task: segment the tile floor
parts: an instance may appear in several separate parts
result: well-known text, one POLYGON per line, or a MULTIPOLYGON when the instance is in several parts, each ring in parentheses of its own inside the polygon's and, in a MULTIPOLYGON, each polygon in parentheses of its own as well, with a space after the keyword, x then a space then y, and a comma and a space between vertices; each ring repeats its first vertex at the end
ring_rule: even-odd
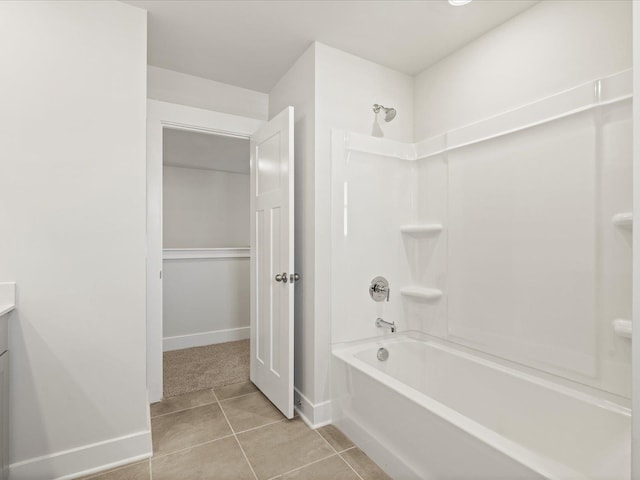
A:
POLYGON ((168 398, 151 406, 153 447, 154 455, 151 459, 84 478, 94 480, 257 480, 386 480, 390 478, 343 434, 331 425, 313 431, 299 418, 288 420, 248 381, 168 398))

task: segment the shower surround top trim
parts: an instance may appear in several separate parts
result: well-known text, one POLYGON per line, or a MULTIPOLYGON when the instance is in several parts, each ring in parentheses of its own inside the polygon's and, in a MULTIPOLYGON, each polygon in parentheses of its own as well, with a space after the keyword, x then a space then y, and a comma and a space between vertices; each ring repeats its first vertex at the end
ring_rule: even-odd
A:
POLYGON ((584 83, 578 86, 508 111, 415 143, 408 143, 345 132, 346 150, 375 154, 410 161, 421 160, 463 147, 513 133, 599 107, 626 100, 632 97, 632 70, 626 70, 616 74, 584 83))

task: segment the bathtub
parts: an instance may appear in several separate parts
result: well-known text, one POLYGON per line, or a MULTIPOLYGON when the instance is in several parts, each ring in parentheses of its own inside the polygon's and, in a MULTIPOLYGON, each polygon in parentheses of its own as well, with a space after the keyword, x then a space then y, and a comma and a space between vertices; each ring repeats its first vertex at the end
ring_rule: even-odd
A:
POLYGON ((417 332, 405 332, 362 342, 334 345, 332 352, 332 375, 333 421, 394 478, 439 479, 610 479, 621 480, 630 478, 631 412, 627 405, 582 386, 541 374, 529 369, 417 332), (377 352, 382 346, 390 353, 386 361, 377 360, 377 352))

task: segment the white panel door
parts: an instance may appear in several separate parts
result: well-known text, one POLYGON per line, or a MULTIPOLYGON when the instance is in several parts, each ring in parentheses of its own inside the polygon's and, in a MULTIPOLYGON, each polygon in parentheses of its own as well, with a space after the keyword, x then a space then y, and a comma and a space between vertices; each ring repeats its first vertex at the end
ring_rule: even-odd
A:
MULTIPOLYGON (((9 471, 9 381, 9 352, 7 351, 0 355, 0 479, 4 480, 8 479, 9 471)), ((1 321, 7 321, 6 319, 1 321)))
POLYGON ((294 255, 294 163, 293 107, 288 107, 251 137, 251 245, 252 249, 251 266, 251 297, 250 376, 252 381, 286 417, 293 418, 293 375, 294 255))

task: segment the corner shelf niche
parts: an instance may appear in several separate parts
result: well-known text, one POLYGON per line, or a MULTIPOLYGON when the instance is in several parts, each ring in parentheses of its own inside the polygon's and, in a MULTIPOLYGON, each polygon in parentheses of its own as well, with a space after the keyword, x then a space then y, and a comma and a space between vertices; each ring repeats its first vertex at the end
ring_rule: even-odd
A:
POLYGON ((633 214, 630 212, 626 212, 622 213, 618 213, 612 217, 612 224, 615 226, 620 228, 631 229, 633 228, 633 214))
POLYGON ((441 298, 443 294, 442 290, 431 288, 422 287, 416 286, 409 286, 407 287, 403 287, 400 291, 401 295, 418 299, 427 300, 437 300, 441 298))
POLYGON ((628 338, 632 338, 632 323, 630 320, 622 319, 615 319, 612 323, 613 331, 614 329, 615 334, 621 337, 628 338))
POLYGON ((443 229, 442 224, 435 223, 431 224, 408 224, 400 226, 400 231, 404 234, 415 235, 413 236, 423 235, 427 235, 440 233, 443 229))

